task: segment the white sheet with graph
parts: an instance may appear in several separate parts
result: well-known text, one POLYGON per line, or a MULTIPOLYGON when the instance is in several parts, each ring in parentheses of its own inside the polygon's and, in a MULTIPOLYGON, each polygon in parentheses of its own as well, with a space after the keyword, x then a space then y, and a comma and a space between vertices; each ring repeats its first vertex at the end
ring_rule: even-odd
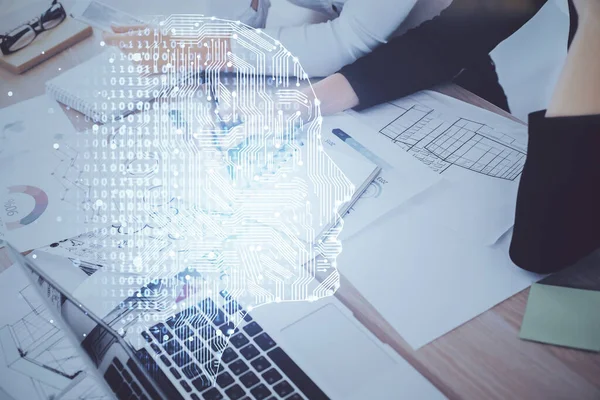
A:
POLYGON ((106 400, 112 398, 98 384, 72 343, 59 327, 53 316, 37 290, 30 282, 20 266, 15 265, 0 273, 0 302, 11 305, 0 310, 0 399, 21 400, 106 400))
POLYGON ((444 190, 430 191, 431 196, 422 199, 423 207, 423 218, 450 227, 475 243, 491 245, 512 226, 519 179, 525 163, 527 147, 527 126, 491 112, 435 92, 423 91, 407 97, 379 105, 363 111, 351 113, 392 143, 394 148, 412 155, 440 175, 445 183, 444 190))
POLYGON ((526 158, 526 145, 513 136, 500 131, 484 123, 466 118, 443 115, 438 111, 427 105, 418 102, 418 98, 413 97, 392 102, 387 104, 397 109, 397 116, 379 130, 384 135, 437 172, 442 173, 453 165, 499 179, 514 180, 520 175, 526 158))

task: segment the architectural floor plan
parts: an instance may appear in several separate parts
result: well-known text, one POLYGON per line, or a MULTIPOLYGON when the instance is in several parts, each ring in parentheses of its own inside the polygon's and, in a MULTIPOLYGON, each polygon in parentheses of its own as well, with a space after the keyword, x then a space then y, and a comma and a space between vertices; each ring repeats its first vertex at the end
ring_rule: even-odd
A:
POLYGON ((410 96, 376 106, 363 111, 350 113, 374 130, 397 151, 395 157, 400 157, 400 153, 410 154, 440 176, 442 182, 435 194, 423 199, 423 220, 430 220, 453 229, 472 242, 487 245, 492 244, 512 226, 519 179, 525 164, 528 138, 526 125, 489 111, 432 91, 423 91, 410 96))
POLYGON ((31 285, 21 268, 15 265, 0 274, 1 301, 6 304, 10 302, 14 303, 14 297, 19 299, 18 304, 3 311, 0 327, 0 385, 3 389, 2 395, 11 400, 99 400, 108 398, 88 372, 86 366, 76 349, 57 324, 35 287, 31 285))
POLYGON ((382 128, 379 132, 387 137, 436 171, 441 173, 453 165, 457 166, 492 177, 509 180, 513 180, 521 173, 526 157, 526 152, 522 145, 512 136, 499 132, 484 123, 462 118, 451 121, 437 117, 434 109, 422 104, 409 104, 403 101, 388 103, 397 108, 398 116, 382 128))

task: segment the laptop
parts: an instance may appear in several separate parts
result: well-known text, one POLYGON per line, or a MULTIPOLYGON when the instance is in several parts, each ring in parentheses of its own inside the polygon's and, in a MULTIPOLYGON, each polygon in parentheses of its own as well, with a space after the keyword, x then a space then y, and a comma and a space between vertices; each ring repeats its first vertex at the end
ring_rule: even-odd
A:
POLYGON ((7 246, 13 262, 24 268, 68 334, 108 392, 118 399, 205 399, 287 399, 441 399, 445 397, 393 350, 381 342, 354 318, 351 311, 334 296, 312 302, 282 303, 258 307, 249 312, 225 291, 189 303, 172 315, 159 318, 133 302, 144 298, 142 293, 161 283, 155 280, 140 286, 140 290, 132 293, 116 291, 115 308, 105 316, 98 315, 99 298, 106 300, 105 288, 90 278, 110 281, 112 272, 106 271, 81 278, 81 269, 62 256, 63 264, 56 264, 57 256, 37 250, 25 257, 0 239, 0 247, 7 246))

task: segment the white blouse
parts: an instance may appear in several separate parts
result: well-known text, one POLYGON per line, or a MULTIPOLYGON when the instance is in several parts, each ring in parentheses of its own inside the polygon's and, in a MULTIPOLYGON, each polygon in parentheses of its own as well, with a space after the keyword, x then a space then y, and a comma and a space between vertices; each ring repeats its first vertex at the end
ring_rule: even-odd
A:
MULTIPOLYGON (((324 13, 331 20, 321 23, 264 29, 265 33, 282 43, 300 62, 306 74, 310 77, 322 77, 334 73, 344 66, 353 62, 385 42, 399 30, 400 26, 410 13, 417 0, 287 0, 297 5, 324 13)), ((217 17, 240 21, 255 28, 264 28, 271 0, 259 0, 257 11, 250 7, 251 0, 211 0, 211 14, 217 17)), ((245 47, 232 45, 234 53, 244 57, 245 47)))

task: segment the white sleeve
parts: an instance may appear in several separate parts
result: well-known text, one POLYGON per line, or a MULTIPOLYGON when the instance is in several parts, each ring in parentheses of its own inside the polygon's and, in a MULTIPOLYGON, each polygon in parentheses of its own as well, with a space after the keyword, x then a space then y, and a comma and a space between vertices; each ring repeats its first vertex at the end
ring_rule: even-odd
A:
POLYGON ((269 9, 271 4, 269 0, 258 0, 258 6, 256 11, 251 6, 252 0, 209 0, 208 16, 213 16, 219 18, 236 21, 239 21, 254 28, 263 28, 265 27, 269 9))
MULTIPOLYGON (((316 24, 264 29, 265 33, 279 41, 298 59, 306 74, 310 77, 318 77, 327 76, 336 72, 344 66, 353 62, 387 41, 407 16, 415 4, 417 0, 348 0, 345 5, 339 17, 331 21, 316 24)), ((252 51, 235 42, 232 45, 232 52, 243 58, 252 56, 252 51)), ((266 62, 267 73, 273 74, 273 63, 266 62)))

